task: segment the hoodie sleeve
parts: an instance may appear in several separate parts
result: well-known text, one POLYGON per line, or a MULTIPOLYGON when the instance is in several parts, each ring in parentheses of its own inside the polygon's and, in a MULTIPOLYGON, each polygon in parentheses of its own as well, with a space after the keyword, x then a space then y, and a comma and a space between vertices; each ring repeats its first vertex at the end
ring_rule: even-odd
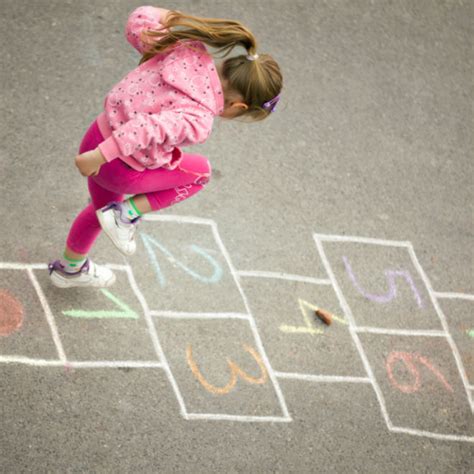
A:
POLYGON ((172 151, 175 147, 203 143, 211 133, 214 116, 208 109, 193 107, 191 111, 179 110, 167 110, 154 114, 140 113, 112 132, 111 136, 98 145, 107 162, 121 156, 131 157, 145 167, 151 163, 162 165, 168 162, 172 151))
MULTIPOLYGON (((140 6, 134 10, 129 14, 125 30, 125 35, 128 42, 139 52, 143 54, 145 46, 141 40, 140 35, 142 31, 151 29, 158 30, 163 29, 160 22, 170 10, 151 6, 140 6)), ((164 29, 163 31, 168 31, 164 29)))

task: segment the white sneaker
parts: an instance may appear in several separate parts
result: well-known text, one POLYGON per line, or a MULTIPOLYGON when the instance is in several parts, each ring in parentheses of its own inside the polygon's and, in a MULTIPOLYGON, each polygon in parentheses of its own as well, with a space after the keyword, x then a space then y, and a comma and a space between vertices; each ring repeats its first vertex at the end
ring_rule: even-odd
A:
POLYGON ((96 211, 99 222, 106 235, 111 239, 114 244, 124 255, 129 256, 135 253, 136 249, 136 242, 134 236, 136 230, 137 224, 140 219, 139 217, 132 220, 122 216, 123 214, 121 202, 113 202, 96 211))
POLYGON ((74 273, 65 272, 64 267, 58 259, 48 265, 49 272, 52 283, 57 287, 61 288, 80 287, 110 287, 116 280, 115 274, 111 270, 104 266, 100 266, 96 264, 89 259, 87 259, 78 272, 74 273))

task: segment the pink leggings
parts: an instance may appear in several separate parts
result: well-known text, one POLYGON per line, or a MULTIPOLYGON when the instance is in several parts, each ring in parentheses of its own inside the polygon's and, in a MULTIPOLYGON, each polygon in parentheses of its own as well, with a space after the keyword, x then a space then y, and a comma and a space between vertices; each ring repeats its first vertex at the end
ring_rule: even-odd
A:
MULTIPOLYGON (((133 169, 118 158, 106 163, 101 166, 99 174, 93 177, 88 177, 88 186, 92 201, 89 205, 80 212, 73 223, 67 238, 67 246, 76 253, 87 254, 98 236, 101 230, 95 211, 112 201, 123 201, 125 195, 145 194, 153 211, 165 208, 190 197, 195 194, 207 184, 211 175, 211 167, 207 158, 196 154, 183 153, 182 160, 176 170, 168 170, 163 168, 149 169, 140 172, 133 169)), ((80 146, 79 154, 95 149, 104 139, 99 129, 96 120, 90 126, 85 135, 80 146)))

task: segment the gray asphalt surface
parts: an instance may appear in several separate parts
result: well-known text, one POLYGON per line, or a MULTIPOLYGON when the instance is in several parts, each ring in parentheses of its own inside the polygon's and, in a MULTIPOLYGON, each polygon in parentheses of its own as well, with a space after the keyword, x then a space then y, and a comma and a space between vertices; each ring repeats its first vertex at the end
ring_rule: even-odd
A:
POLYGON ((472 472, 474 437, 472 402, 474 395, 473 162, 473 1, 455 1, 185 1, 155 5, 205 16, 237 19, 250 27, 259 40, 259 51, 271 53, 281 65, 285 83, 277 113, 263 123, 249 124, 217 120, 209 142, 189 149, 209 156, 214 178, 202 193, 150 217, 140 228, 137 254, 127 260, 101 235, 90 257, 115 268, 117 283, 107 292, 89 289, 60 291, 50 285, 44 264, 61 254, 70 224, 88 200, 86 183, 73 164, 84 133, 101 110, 105 95, 141 58, 123 37, 127 14, 142 3, 136 1, 0 0, 1 68, 0 180, 3 202, 0 260, 0 472, 472 472), (327 327, 312 312, 320 306, 337 316, 327 327))

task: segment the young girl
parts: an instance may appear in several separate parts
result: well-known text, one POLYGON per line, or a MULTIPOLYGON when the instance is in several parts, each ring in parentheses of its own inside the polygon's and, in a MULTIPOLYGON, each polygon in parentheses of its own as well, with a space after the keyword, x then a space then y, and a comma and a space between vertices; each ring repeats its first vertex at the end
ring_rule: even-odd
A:
POLYGON ((179 147, 203 142, 209 137, 215 115, 229 120, 237 117, 257 121, 268 117, 278 102, 282 86, 282 76, 278 65, 269 54, 256 54, 256 41, 252 33, 238 21, 197 17, 152 6, 141 6, 130 13, 126 26, 126 38, 142 55, 139 65, 112 88, 104 101, 104 110, 90 126, 83 138, 75 163, 82 175, 87 176, 91 202, 76 218, 71 227, 62 258, 49 264, 49 274, 54 285, 64 288, 79 286, 108 287, 114 283, 116 277, 110 269, 93 263, 87 256, 101 229, 124 255, 132 255, 136 248, 134 233, 142 214, 170 206, 190 197, 203 189, 211 175, 211 167, 206 157, 183 152, 179 147), (243 46, 248 54, 229 58, 216 65, 204 44, 228 53, 237 45, 243 46), (124 194, 133 196, 124 202, 124 194))

